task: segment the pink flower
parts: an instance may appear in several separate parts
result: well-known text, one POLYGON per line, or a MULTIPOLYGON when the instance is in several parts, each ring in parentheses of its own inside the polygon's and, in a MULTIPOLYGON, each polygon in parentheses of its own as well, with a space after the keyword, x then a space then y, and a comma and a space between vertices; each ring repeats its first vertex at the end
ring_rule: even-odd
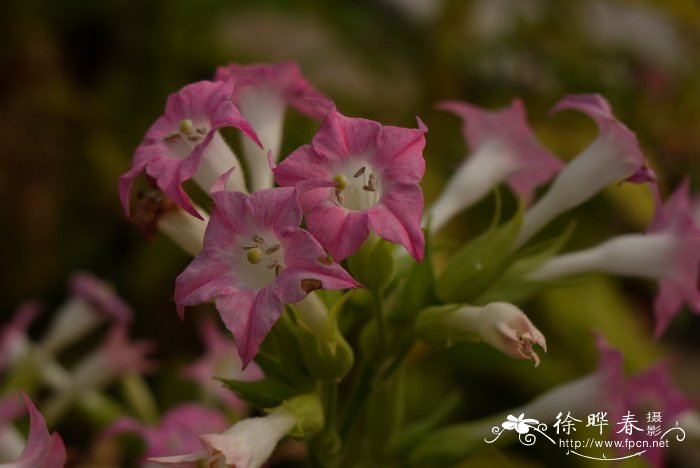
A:
POLYGON ((234 84, 233 100, 245 118, 249 120, 263 144, 262 148, 255 145, 249 140, 243 140, 242 145, 243 153, 249 168, 252 191, 273 187, 273 176, 268 164, 267 156, 269 151, 274 162, 278 161, 283 130, 284 118, 287 107, 291 106, 303 114, 316 119, 322 119, 332 106, 332 102, 324 95, 311 86, 303 76, 297 64, 293 62, 282 62, 274 64, 251 64, 247 65, 231 64, 217 69, 216 80, 232 80, 234 84))
POLYGON ((641 151, 635 134, 614 116, 608 103, 603 97, 597 94, 588 95, 571 95, 564 98, 555 105, 551 112, 557 112, 567 109, 574 109, 585 113, 595 121, 599 129, 599 135, 589 146, 564 167, 543 197, 537 201, 533 207, 526 212, 521 230, 516 241, 516 246, 522 246, 535 234, 550 221, 562 213, 583 203, 612 183, 621 181, 644 182, 651 182, 655 180, 654 173, 649 167, 641 151))
MULTIPOLYGON (((641 373, 628 379, 627 407, 633 411, 640 417, 645 417, 644 429, 649 425, 661 426, 661 433, 675 426, 677 422, 683 420, 683 415, 690 413, 694 406, 690 400, 675 387, 664 364, 659 364, 641 373), (661 421, 655 422, 646 422, 646 416, 657 411, 661 417, 661 421)), ((633 440, 648 440, 647 444, 649 448, 643 455, 653 467, 660 468, 664 466, 664 454, 665 450, 655 446, 650 440, 658 440, 659 436, 653 437, 646 431, 633 431, 633 440)), ((675 440, 674 431, 667 435, 669 440, 675 440)))
POLYGON ((310 231, 337 261, 345 259, 357 249, 372 231, 390 242, 402 244, 419 262, 423 258, 424 240, 420 225, 423 207, 423 195, 419 182, 424 173, 425 163, 422 153, 427 129, 419 119, 419 129, 411 129, 387 126, 365 119, 345 117, 333 109, 327 115, 311 144, 300 147, 274 169, 276 179, 282 186, 294 186, 309 179, 314 181, 300 188, 300 203, 310 231))
POLYGON ((656 320, 655 336, 660 337, 685 301, 695 313, 700 313, 700 293, 697 286, 700 261, 700 230, 693 221, 688 194, 687 179, 663 204, 658 199, 657 212, 647 233, 617 236, 591 248, 554 257, 530 275, 530 279, 541 280, 556 278, 593 271, 606 272, 619 275, 650 278, 659 281, 659 291, 654 303, 654 312, 656 320))
POLYGON ((212 433, 199 436, 206 449, 178 456, 156 457, 150 460, 160 464, 196 468, 203 465, 199 461, 205 461, 204 466, 221 467, 226 466, 240 468, 260 468, 270 456, 281 439, 291 431, 297 423, 295 415, 283 407, 279 407, 266 416, 241 420, 227 430, 220 433, 212 433))
POLYGON ((227 406, 235 409, 241 414, 245 413, 246 404, 231 391, 223 386, 216 378, 244 380, 257 380, 263 377, 262 371, 254 362, 241 372, 242 363, 234 342, 220 331, 212 319, 207 319, 200 325, 200 333, 206 348, 206 354, 196 362, 184 369, 184 375, 197 382, 211 394, 216 396, 219 400, 227 406))
POLYGON ((234 336, 244 367, 248 365, 257 352, 261 342, 283 310, 283 304, 300 301, 310 292, 317 289, 341 289, 359 286, 344 269, 329 259, 323 249, 309 233, 299 228, 301 217, 296 190, 292 188, 277 188, 258 191, 249 196, 236 192, 216 191, 212 193, 215 204, 206 232, 202 251, 176 280, 175 300, 181 318, 185 307, 214 299, 224 322, 234 336))
POLYGON ((39 314, 41 310, 41 305, 36 302, 28 302, 21 305, 17 310, 11 320, 0 329, 0 373, 10 367, 25 355, 29 349, 29 340, 27 334, 28 329, 31 324, 39 314))
POLYGON ((183 404, 168 411, 157 426, 152 426, 128 417, 119 418, 103 433, 101 437, 112 437, 127 432, 136 433, 144 439, 146 446, 146 450, 142 457, 144 465, 147 459, 153 457, 169 456, 175 453, 187 453, 201 451, 204 447, 198 434, 223 431, 227 426, 227 421, 220 413, 208 408, 193 404, 183 404))
POLYGON ((186 86, 176 93, 169 95, 164 115, 157 119, 147 132, 145 138, 135 153, 132 168, 120 178, 119 191, 123 207, 128 217, 130 194, 134 179, 145 170, 148 175, 154 178, 159 188, 177 204, 194 216, 201 217, 188 196, 181 187, 182 182, 192 177, 206 191, 210 190, 215 180, 233 166, 237 168, 231 181, 231 189, 245 190, 245 183, 237 159, 218 132, 222 127, 236 127, 256 143, 261 145, 254 130, 232 102, 233 86, 232 81, 220 82, 201 81, 186 86))
POLYGON ((42 338, 41 343, 43 351, 49 354, 56 354, 84 336, 107 320, 119 323, 126 324, 132 321, 133 311, 114 290, 111 286, 95 276, 86 272, 77 272, 71 276, 69 287, 71 296, 56 312, 47 331, 42 338))
POLYGON ((23 395, 27 407, 30 415, 30 425, 29 436, 26 447, 18 459, 13 463, 9 464, 10 467, 19 468, 62 468, 66 461, 66 452, 64 443, 60 436, 56 433, 50 435, 43 417, 27 395, 23 395))
POLYGON ((454 101, 446 101, 439 104, 438 108, 454 112, 464 120, 463 133, 473 154, 454 173, 440 197, 431 208, 431 228, 437 231, 458 212, 470 206, 479 200, 491 190, 493 186, 505 180, 518 195, 529 205, 535 187, 546 182, 558 172, 564 164, 541 145, 528 125, 523 105, 520 100, 514 100, 510 106, 496 111, 488 111, 466 103, 454 101))

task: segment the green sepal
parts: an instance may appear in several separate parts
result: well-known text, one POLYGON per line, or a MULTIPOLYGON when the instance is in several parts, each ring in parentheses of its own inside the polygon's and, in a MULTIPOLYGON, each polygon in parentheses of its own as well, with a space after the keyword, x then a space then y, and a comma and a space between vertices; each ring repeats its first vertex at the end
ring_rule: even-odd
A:
POLYGON ((543 288, 562 283, 561 280, 540 281, 527 279, 528 275, 543 265, 551 258, 559 253, 569 241, 575 229, 575 222, 571 222, 561 234, 555 238, 547 240, 526 249, 517 255, 517 259, 512 264, 474 303, 481 304, 497 301, 502 301, 514 303, 521 303, 527 300, 543 288))
POLYGON ((459 391, 453 391, 445 396, 432 410, 428 416, 418 421, 408 425, 402 430, 399 436, 395 438, 389 449, 389 453, 395 457, 401 457, 427 437, 437 426, 454 413, 461 401, 463 394, 459 391))
POLYGON ((350 272, 356 280, 369 289, 379 290, 386 286, 391 281, 394 270, 394 262, 392 254, 393 244, 380 238, 372 232, 369 237, 353 255, 347 259, 350 272))
POLYGON ((472 333, 461 331, 448 323, 448 318, 458 309, 464 305, 459 304, 448 304, 444 305, 427 307, 418 316, 415 327, 417 337, 432 345, 443 346, 450 346, 455 343, 462 341, 474 341, 477 339, 472 333))
POLYGON ((418 443, 409 454, 409 466, 421 467, 430 466, 454 466, 485 445, 483 438, 485 434, 472 425, 468 424, 449 426, 432 432, 422 439, 418 443))
POLYGON ((340 297, 334 302, 328 313, 329 329, 326 336, 321 336, 312 330, 300 320, 296 321, 299 343, 302 359, 306 369, 312 377, 322 381, 337 381, 341 379, 347 374, 354 364, 354 353, 352 347, 347 343, 338 326, 338 316, 344 305, 354 293, 353 289, 340 297))
POLYGON ((261 345, 260 351, 254 360, 262 369, 267 377, 275 377, 294 386, 302 387, 310 385, 311 379, 306 371, 301 353, 300 339, 296 323, 290 312, 286 310, 274 325, 261 345))
POLYGON ((278 378, 269 376, 263 379, 254 381, 247 381, 227 379, 218 379, 238 396, 245 401, 258 408, 268 408, 278 406, 284 401, 299 393, 302 389, 296 388, 278 378))
POLYGON ((511 248, 521 228, 523 213, 523 208, 521 204, 513 218, 498 228, 492 227, 484 233, 461 248, 448 263, 443 273, 437 281, 436 290, 438 297, 445 302, 472 302, 482 294, 505 270, 513 259, 510 254, 511 248))
MULTIPOLYGON (((293 437, 302 438, 308 438, 316 434, 323 428, 325 419, 321 402, 317 395, 313 394, 303 394, 285 400, 280 406, 293 414, 296 418, 296 425, 289 434, 293 437)), ((276 408, 265 410, 268 412, 274 412, 276 408)))

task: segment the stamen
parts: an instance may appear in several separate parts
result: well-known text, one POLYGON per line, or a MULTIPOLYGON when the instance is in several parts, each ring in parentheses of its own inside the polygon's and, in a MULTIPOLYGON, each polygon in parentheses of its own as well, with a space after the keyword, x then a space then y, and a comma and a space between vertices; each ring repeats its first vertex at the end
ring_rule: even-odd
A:
POLYGON ((276 265, 275 270, 275 277, 278 277, 280 272, 281 267, 278 263, 278 265, 276 265))
POLYGON ((181 137, 180 133, 176 131, 172 131, 165 135, 164 138, 167 141, 171 141, 173 140, 181 137))
POLYGON ((247 260, 252 264, 259 264, 262 259, 262 252, 259 248, 255 247, 248 250, 247 249, 246 256, 247 260))
POLYGON ((243 246, 243 249, 247 250, 252 249, 258 247, 254 244, 249 245, 243 246))
POLYGON ((264 238, 258 235, 253 235, 251 238, 254 243, 259 244, 264 244, 265 242, 264 238))
POLYGON ((179 129, 182 134, 189 134, 193 132, 194 130, 193 124, 192 120, 188 119, 184 119, 180 122, 179 127, 179 129))
POLYGON ((276 260, 274 260, 269 264, 268 264, 266 268, 270 270, 275 269, 280 266, 276 260))
POLYGON ((202 135, 205 135, 207 133, 207 129, 204 127, 200 127, 196 129, 196 132, 202 135))
POLYGON ((370 192, 375 192, 377 187, 376 180, 376 176, 373 174, 369 174, 369 179, 367 185, 363 186, 363 189, 370 192))
POLYGON ((266 255, 270 255, 276 252, 280 249, 280 245, 278 244, 275 245, 267 249, 265 252, 266 255))
POLYGON ((187 135, 187 140, 192 142, 196 142, 201 140, 201 136, 194 134, 191 134, 187 135))
POLYGON ((353 178, 357 178, 361 176, 361 175, 365 173, 366 168, 363 165, 353 176, 353 178))
POLYGON ((344 204, 345 198, 343 193, 341 190, 335 189, 335 196, 339 204, 342 205, 344 204))

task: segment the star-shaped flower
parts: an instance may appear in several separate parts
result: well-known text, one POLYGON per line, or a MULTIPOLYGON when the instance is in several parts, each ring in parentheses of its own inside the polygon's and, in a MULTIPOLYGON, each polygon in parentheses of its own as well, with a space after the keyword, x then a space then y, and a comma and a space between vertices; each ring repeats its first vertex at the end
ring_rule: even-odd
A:
POLYGON ((371 120, 347 117, 331 109, 311 143, 296 150, 274 169, 276 180, 281 186, 295 186, 300 183, 300 202, 309 230, 331 254, 338 261, 345 259, 357 249, 372 231, 388 241, 403 245, 413 257, 420 261, 423 257, 424 239, 420 226, 423 207, 423 193, 418 183, 424 174, 425 164, 422 153, 427 129, 419 119, 417 129, 383 126, 371 120))
POLYGON ((358 287, 358 283, 340 266, 330 260, 319 243, 306 231, 300 228, 301 217, 296 188, 286 187, 258 191, 248 196, 239 192, 216 191, 212 193, 215 204, 205 235, 204 248, 176 280, 175 300, 181 317, 184 313, 184 307, 205 302, 214 299, 224 322, 234 336, 244 367, 248 365, 256 354, 263 339, 282 312, 284 304, 300 301, 310 292, 317 289, 341 289, 358 287))
POLYGON ((243 115, 251 124, 257 133, 263 146, 258 148, 251 140, 244 139, 242 143, 243 154, 248 165, 252 190, 256 190, 273 187, 273 175, 268 165, 267 154, 271 151, 271 159, 276 162, 279 158, 285 113, 289 105, 301 113, 316 119, 322 119, 333 105, 326 96, 314 88, 304 77, 298 65, 293 62, 281 62, 272 64, 251 64, 247 65, 231 64, 217 68, 216 80, 232 80, 234 84, 233 100, 243 115))
POLYGON ((119 187, 121 201, 125 212, 129 216, 130 195, 134 180, 143 171, 156 180, 157 186, 177 204, 194 216, 202 218, 181 186, 186 179, 192 178, 208 192, 216 179, 233 167, 237 168, 230 182, 230 188, 245 191, 245 182, 236 157, 218 132, 221 127, 237 127, 245 135, 259 145, 258 137, 248 121, 242 116, 232 100, 234 88, 232 81, 201 81, 186 86, 176 93, 170 95, 163 115, 149 128, 143 141, 135 152, 132 168, 120 178, 119 187))

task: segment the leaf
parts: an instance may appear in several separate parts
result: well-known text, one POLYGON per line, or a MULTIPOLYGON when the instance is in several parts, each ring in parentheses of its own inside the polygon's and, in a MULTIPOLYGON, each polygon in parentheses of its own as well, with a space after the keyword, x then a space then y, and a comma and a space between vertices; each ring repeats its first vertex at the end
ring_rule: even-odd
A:
POLYGON ((275 377, 267 377, 260 380, 250 381, 219 379, 223 384, 234 392, 238 396, 252 405, 261 409, 274 407, 302 391, 275 377))
POLYGON ((389 315, 389 319, 395 321, 409 323, 413 322, 418 313, 424 308, 436 302, 435 287, 436 283, 434 269, 432 263, 432 241, 427 230, 424 231, 426 241, 423 261, 414 263, 396 297, 396 305, 389 315))
POLYGON ((540 243, 523 251, 503 275, 498 278, 474 303, 483 304, 495 301, 501 301, 519 303, 528 299, 543 288, 557 284, 561 284, 562 280, 542 281, 528 280, 527 276, 541 266, 558 253, 568 242, 575 229, 575 223, 571 222, 567 227, 564 232, 557 237, 540 243))
POLYGON ((506 269, 514 257, 510 255, 511 247, 519 232, 522 222, 523 209, 522 204, 512 219, 498 228, 493 227, 461 248, 448 263, 441 277, 437 280, 436 289, 438 297, 446 303, 455 302, 471 302, 482 294, 506 269))

